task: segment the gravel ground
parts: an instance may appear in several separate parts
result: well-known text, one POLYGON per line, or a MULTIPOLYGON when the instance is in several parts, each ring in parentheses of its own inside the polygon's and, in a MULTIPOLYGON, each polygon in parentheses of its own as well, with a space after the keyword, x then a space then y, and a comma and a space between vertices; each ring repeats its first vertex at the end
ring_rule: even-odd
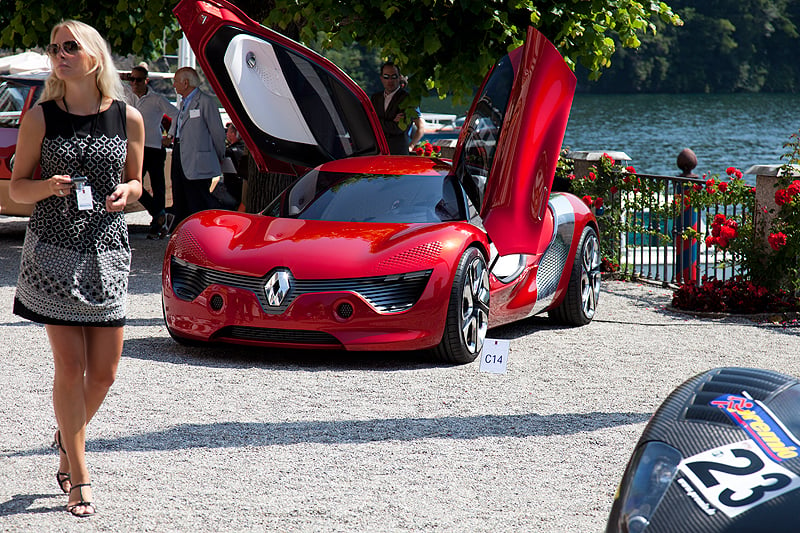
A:
POLYGON ((480 373, 478 363, 442 367, 418 354, 266 351, 235 348, 184 348, 171 341, 163 325, 160 301, 160 269, 165 242, 145 240, 147 215, 129 215, 134 261, 126 340, 118 379, 89 430, 87 448, 98 515, 81 521, 64 512, 65 498, 54 481, 58 455, 49 446, 55 426, 51 403, 52 360, 43 328, 20 319, 10 312, 25 221, 0 217, 0 348, 5 370, 0 373, 0 528, 4 531, 353 531, 586 532, 603 530, 617 484, 634 445, 650 415, 672 389, 695 374, 719 366, 751 366, 800 375, 800 328, 760 324, 741 318, 696 318, 667 311, 671 293, 663 289, 630 282, 606 282, 596 319, 584 328, 564 329, 537 318, 490 331, 489 337, 511 340, 507 374, 480 373))

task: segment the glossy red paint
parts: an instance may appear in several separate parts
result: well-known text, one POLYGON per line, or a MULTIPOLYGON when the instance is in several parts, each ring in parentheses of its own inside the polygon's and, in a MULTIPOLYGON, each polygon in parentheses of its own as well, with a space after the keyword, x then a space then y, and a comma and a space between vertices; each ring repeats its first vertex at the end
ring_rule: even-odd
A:
MULTIPOLYGON (((468 171, 486 182, 480 213, 483 225, 470 213, 470 221, 424 223, 329 222, 216 211, 198 213, 178 227, 166 250, 163 272, 163 298, 166 322, 172 334, 183 339, 294 347, 325 347, 355 350, 408 350, 434 347, 442 340, 456 268, 467 247, 474 246, 489 260, 490 240, 502 255, 523 254, 525 263, 518 276, 506 283, 490 275, 491 304, 488 320, 491 327, 519 320, 560 305, 566 293, 580 236, 587 225, 597 228, 595 218, 582 201, 568 194, 551 194, 552 182, 576 81, 553 45, 531 28, 526 45, 510 54, 492 91, 512 86, 501 124, 470 120, 475 112, 475 102, 466 118, 454 159, 457 164, 468 131, 488 146, 497 147, 491 166, 479 167, 466 160, 468 171), (263 280, 275 269, 287 268, 295 280, 350 280, 387 276, 386 280, 414 272, 432 272, 419 301, 401 312, 380 312, 355 292, 339 289, 300 293, 283 311, 262 304, 254 291, 263 291, 263 280), (242 289, 234 283, 208 283, 197 296, 178 297, 173 291, 172 258, 221 275, 239 275, 258 280, 257 289, 242 289), (301 340, 245 340, 230 329, 239 326, 283 332, 311 332, 329 335, 322 345, 301 340), (342 304, 349 304, 352 314, 337 311, 342 304), (548 266, 539 274, 543 259, 548 266), (499 130, 495 145, 491 135, 499 130)), ((244 138, 252 152, 270 165, 287 153, 268 131, 273 125, 249 119, 262 94, 259 82, 243 88, 231 84, 230 73, 218 65, 239 38, 263 37, 271 47, 284 47, 312 68, 330 71, 334 82, 350 88, 368 117, 369 129, 379 129, 367 97, 336 67, 309 50, 255 23, 226 1, 184 0, 174 9, 205 72, 235 122, 250 134, 244 138)), ((385 155, 385 142, 379 133, 380 154, 334 158, 318 166, 318 171, 357 174, 457 177, 464 184, 461 173, 450 162, 422 157, 385 155)), ((270 49, 250 40, 236 53, 254 53, 253 64, 269 64, 291 79, 281 60, 271 62, 270 49)), ((301 123, 314 113, 304 108, 301 123)), ((364 135, 365 127, 347 131, 364 135)), ((290 103, 302 108, 299 99, 290 103)))
POLYGON ((493 167, 487 184, 485 200, 481 209, 484 225, 501 254, 533 253, 537 250, 531 246, 540 241, 541 223, 544 217, 577 80, 553 45, 539 32, 530 27, 525 45, 513 51, 509 55, 515 68, 515 79, 493 167))
MULTIPOLYGON (((287 219, 220 211, 204 211, 184 221, 167 247, 163 268, 163 301, 167 326, 176 334, 187 339, 281 346, 279 342, 260 342, 228 338, 225 333, 230 326, 249 326, 291 330, 306 330, 328 333, 339 341, 326 347, 353 350, 414 350, 434 347, 442 337, 453 278, 452 274, 464 250, 471 245, 487 251, 488 242, 484 233, 468 223, 410 224, 341 223, 287 219), (333 291, 300 296, 281 314, 266 314, 253 291, 213 283, 191 302, 179 299, 172 290, 170 261, 173 256, 199 266, 221 271, 258 277, 266 275, 275 266, 287 267, 297 279, 344 279, 396 274, 432 269, 432 275, 419 301, 409 310, 397 313, 380 313, 358 295, 348 291, 333 291), (348 302, 354 310, 351 317, 342 320, 335 311, 341 302, 348 302), (210 303, 212 295, 219 295, 225 304, 215 312, 210 303)), ((293 341, 284 346, 310 347, 293 341)))
MULTIPOLYGON (((208 76, 220 65, 212 65, 204 51, 210 47, 210 42, 217 37, 227 43, 230 38, 228 34, 256 35, 265 41, 287 49, 304 58, 308 63, 325 71, 354 96, 361 106, 371 129, 378 148, 375 153, 389 154, 388 147, 376 114, 366 93, 333 63, 296 42, 259 24, 230 2, 198 1, 182 1, 173 10, 185 34, 196 54, 198 60, 216 94, 227 110, 235 109, 237 102, 231 98, 230 88, 222 83, 226 76, 208 76)), ((250 151, 261 170, 299 175, 318 163, 301 165, 285 161, 279 154, 267 154, 260 150, 250 151)), ((262 133, 254 124, 243 119, 242 113, 231 113, 230 116, 248 146, 254 146, 262 133)))

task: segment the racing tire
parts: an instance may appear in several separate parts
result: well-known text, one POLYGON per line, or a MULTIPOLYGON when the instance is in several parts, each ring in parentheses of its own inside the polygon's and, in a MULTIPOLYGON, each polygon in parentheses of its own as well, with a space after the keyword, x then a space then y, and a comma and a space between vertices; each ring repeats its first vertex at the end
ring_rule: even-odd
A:
POLYGON ((599 296, 601 280, 600 263, 600 246, 598 236, 594 228, 587 226, 583 231, 575 256, 566 295, 559 306, 548 311, 549 317, 559 323, 575 326, 587 325, 594 317, 599 296))
POLYGON ((474 361, 482 350, 488 328, 490 295, 488 270, 484 255, 476 247, 469 247, 461 257, 455 273, 448 306, 445 328, 442 339, 433 351, 435 359, 447 363, 464 364, 474 361))

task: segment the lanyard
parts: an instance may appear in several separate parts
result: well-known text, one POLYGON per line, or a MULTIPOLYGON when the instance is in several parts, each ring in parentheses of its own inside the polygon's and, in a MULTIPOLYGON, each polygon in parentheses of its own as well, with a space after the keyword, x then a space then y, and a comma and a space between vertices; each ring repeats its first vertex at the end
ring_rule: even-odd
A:
MULTIPOLYGON (((65 98, 61 98, 65 109, 69 117, 69 123, 72 130, 74 143, 78 151, 78 156, 77 156, 80 167, 81 174, 85 176, 85 156, 86 154, 83 147, 79 141, 79 138, 75 129, 72 117, 69 111, 65 98)), ((102 95, 98 104, 97 112, 94 116, 92 123, 92 127, 87 137, 87 151, 91 144, 93 144, 101 106, 102 104, 102 95)))

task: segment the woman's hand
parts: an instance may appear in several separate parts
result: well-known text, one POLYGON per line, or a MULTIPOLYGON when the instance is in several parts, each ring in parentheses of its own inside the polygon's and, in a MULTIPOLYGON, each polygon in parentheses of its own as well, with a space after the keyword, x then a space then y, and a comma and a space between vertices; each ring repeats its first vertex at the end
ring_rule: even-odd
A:
POLYGON ((46 180, 51 196, 52 195, 63 197, 69 195, 73 187, 71 177, 68 175, 55 175, 46 180))
POLYGON ((109 212, 116 212, 123 211, 127 204, 129 194, 130 190, 127 184, 123 183, 116 186, 115 190, 111 194, 106 197, 106 210, 109 212))

